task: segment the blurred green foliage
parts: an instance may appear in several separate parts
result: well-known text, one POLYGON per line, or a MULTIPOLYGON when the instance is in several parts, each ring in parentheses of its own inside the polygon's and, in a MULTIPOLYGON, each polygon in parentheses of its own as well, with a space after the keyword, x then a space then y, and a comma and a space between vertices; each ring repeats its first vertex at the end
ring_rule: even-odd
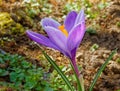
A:
POLYGON ((45 55, 39 55, 40 61, 39 61, 42 67, 44 68, 45 72, 49 72, 49 71, 51 67, 51 65, 44 56, 45 55))
POLYGON ((93 44, 90 49, 90 51, 94 52, 96 50, 100 47, 99 46, 98 44, 93 44))
POLYGON ((90 28, 87 28, 86 32, 91 35, 97 34, 97 32, 94 28, 88 27, 90 28))
POLYGON ((63 12, 66 14, 71 11, 73 10, 79 12, 81 8, 81 4, 80 6, 81 1, 77 1, 75 2, 67 3, 64 7, 63 12))
POLYGON ((1 80, 3 77, 4 81, 0 81, 0 86, 6 87, 8 88, 12 88, 13 90, 11 91, 32 91, 30 90, 35 91, 53 91, 51 87, 50 88, 50 84, 46 81, 46 77, 49 77, 49 75, 46 75, 43 69, 41 68, 43 67, 38 67, 27 61, 21 56, 20 56, 16 54, 17 55, 4 54, 0 54, 0 76, 1 80))
MULTIPOLYGON (((54 91, 61 91, 59 90, 64 91, 69 91, 69 89, 67 85, 66 85, 64 81, 59 74, 58 74, 56 70, 53 70, 53 71, 50 76, 50 81, 51 87, 52 87, 54 91)), ((76 83, 76 79, 74 74, 70 73, 72 69, 71 69, 70 65, 69 67, 63 66, 59 66, 60 68, 64 73, 71 83, 75 85, 76 83)))
POLYGON ((48 2, 48 0, 23 0, 22 4, 25 10, 25 11, 29 17, 30 16, 32 18, 33 18, 37 15, 38 15, 42 12, 51 13, 51 9, 52 11, 51 6, 48 2))
POLYGON ((63 11, 64 13, 65 11, 65 15, 66 14, 71 11, 74 10, 79 12, 81 8, 84 9, 85 9, 86 17, 92 19, 96 18, 99 14, 100 12, 99 11, 103 9, 109 5, 109 3, 107 3, 107 2, 103 0, 99 1, 100 2, 94 5, 94 3, 91 3, 90 0, 78 0, 76 1, 72 1, 71 3, 67 3, 64 8, 63 11))

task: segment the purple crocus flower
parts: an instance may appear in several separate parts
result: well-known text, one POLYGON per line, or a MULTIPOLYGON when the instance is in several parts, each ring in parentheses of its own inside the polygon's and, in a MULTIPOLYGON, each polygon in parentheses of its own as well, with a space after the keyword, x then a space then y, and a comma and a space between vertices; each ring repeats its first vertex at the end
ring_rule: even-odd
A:
POLYGON ((72 11, 67 15, 65 21, 64 19, 64 24, 62 25, 56 21, 50 18, 46 18, 42 19, 41 23, 43 28, 47 34, 48 36, 49 37, 44 36, 44 35, 33 32, 29 30, 27 30, 27 34, 31 39, 39 44, 41 44, 48 47, 53 48, 57 50, 58 50, 71 59, 71 62, 78 76, 79 76, 79 72, 77 67, 75 59, 76 53, 77 48, 78 48, 80 43, 83 38, 85 31, 85 21, 84 10, 81 10, 78 14, 74 11, 72 11))

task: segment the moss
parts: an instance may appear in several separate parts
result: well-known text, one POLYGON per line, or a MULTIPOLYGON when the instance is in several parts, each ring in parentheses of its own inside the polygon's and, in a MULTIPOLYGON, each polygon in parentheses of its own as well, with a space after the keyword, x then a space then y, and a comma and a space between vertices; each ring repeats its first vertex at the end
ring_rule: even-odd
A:
POLYGON ((3 29, 8 27, 12 24, 10 23, 13 23, 13 20, 11 19, 9 14, 5 12, 4 12, 0 14, 0 28, 3 29))
POLYGON ((6 12, 2 12, 1 14, 0 12, 0 33, 3 34, 20 34, 24 33, 24 29, 25 30, 21 24, 17 23, 11 18, 10 14, 6 12))

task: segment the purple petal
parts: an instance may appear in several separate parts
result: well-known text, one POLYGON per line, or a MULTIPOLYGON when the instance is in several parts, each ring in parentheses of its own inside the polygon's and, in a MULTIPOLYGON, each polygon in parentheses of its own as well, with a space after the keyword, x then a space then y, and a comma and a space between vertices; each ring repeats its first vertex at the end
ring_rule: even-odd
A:
POLYGON ((61 25, 59 23, 51 18, 45 18, 41 20, 42 27, 44 28, 48 26, 53 27, 59 29, 57 28, 61 25))
POLYGON ((64 20, 65 29, 69 32, 72 28, 74 26, 77 15, 78 14, 74 11, 70 12, 66 17, 65 22, 64 20))
POLYGON ((75 56, 76 50, 78 47, 83 38, 85 31, 85 23, 81 23, 83 24, 79 24, 77 25, 71 30, 67 40, 67 47, 71 55, 71 57, 75 56), (74 52, 74 53, 73 54, 73 52, 74 52))
POLYGON ((40 34, 33 32, 29 30, 26 31, 27 34, 31 39, 39 44, 49 47, 59 50, 61 50, 54 44, 53 44, 51 40, 44 36, 40 34))
POLYGON ((75 23, 75 25, 76 25, 83 22, 85 23, 85 19, 84 10, 81 10, 77 16, 75 23))
POLYGON ((48 35, 50 40, 60 48, 65 51, 66 51, 66 45, 67 37, 59 30, 55 28, 51 27, 47 26, 49 27, 45 27, 45 31, 46 31, 48 35))

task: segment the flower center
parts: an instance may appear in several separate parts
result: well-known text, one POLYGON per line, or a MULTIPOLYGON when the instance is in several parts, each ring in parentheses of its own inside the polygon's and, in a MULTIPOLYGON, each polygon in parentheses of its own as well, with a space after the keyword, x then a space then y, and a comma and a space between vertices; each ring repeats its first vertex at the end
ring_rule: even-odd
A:
POLYGON ((62 31, 62 32, 67 38, 68 34, 68 33, 64 26, 65 25, 62 25, 57 28, 62 31))

